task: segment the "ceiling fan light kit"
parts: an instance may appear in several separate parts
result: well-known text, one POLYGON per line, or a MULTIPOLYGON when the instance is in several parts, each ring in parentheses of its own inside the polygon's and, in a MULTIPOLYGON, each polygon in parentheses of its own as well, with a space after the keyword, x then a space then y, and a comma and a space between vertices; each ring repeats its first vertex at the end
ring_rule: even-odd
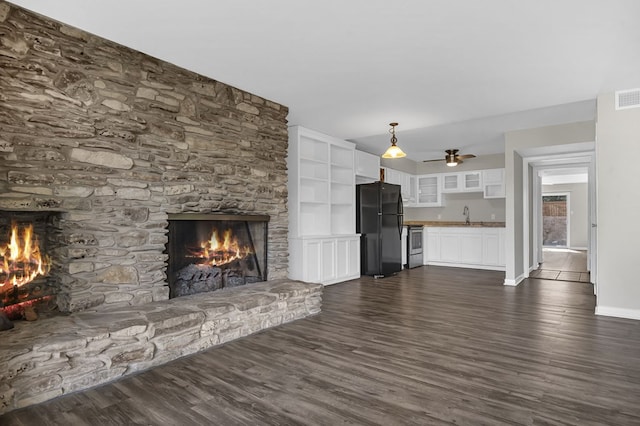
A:
POLYGON ((397 139, 395 135, 395 127, 399 124, 396 122, 390 123, 391 129, 388 131, 392 134, 391 141, 391 145, 385 152, 382 156, 382 158, 401 158, 407 156, 397 145, 397 139))
POLYGON ((458 163, 456 160, 455 155, 449 154, 447 154, 445 158, 446 164, 446 165, 450 167, 454 167, 458 165, 458 163))

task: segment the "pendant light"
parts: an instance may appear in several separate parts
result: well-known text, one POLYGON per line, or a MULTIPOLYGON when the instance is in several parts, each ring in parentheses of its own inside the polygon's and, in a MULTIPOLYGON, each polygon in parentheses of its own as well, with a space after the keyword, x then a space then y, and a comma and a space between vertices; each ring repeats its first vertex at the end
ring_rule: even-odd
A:
POLYGON ((382 158, 401 158, 407 155, 396 145, 397 141, 395 134, 395 127, 399 124, 394 122, 390 123, 391 129, 388 131, 392 134, 391 141, 391 145, 382 156, 382 158))

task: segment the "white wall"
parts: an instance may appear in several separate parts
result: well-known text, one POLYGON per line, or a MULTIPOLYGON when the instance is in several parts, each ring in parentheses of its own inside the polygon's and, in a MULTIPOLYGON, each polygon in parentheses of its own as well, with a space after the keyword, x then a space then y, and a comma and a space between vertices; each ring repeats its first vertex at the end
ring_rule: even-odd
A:
POLYGON ((609 93, 598 96, 597 109, 597 209, 598 223, 597 232, 598 250, 597 265, 598 277, 597 281, 598 289, 596 313, 600 314, 640 319, 640 285, 638 281, 638 267, 640 260, 637 244, 640 240, 640 169, 637 162, 640 157, 640 108, 615 111, 614 106, 614 93, 609 93))
POLYGON ((402 171, 413 175, 417 174, 417 162, 405 157, 401 158, 390 159, 380 158, 380 166, 390 168, 396 170, 402 171))
POLYGON ((588 219, 588 183, 575 183, 569 184, 542 185, 542 193, 569 193, 570 210, 569 213, 569 236, 568 247, 576 249, 586 249, 588 245, 588 234, 590 225, 588 219))
POLYGON ((442 194, 445 205, 441 207, 415 208, 405 208, 405 221, 420 220, 464 221, 463 210, 466 205, 469 209, 471 222, 505 222, 505 199, 484 199, 482 192, 479 193, 470 193, 442 194))

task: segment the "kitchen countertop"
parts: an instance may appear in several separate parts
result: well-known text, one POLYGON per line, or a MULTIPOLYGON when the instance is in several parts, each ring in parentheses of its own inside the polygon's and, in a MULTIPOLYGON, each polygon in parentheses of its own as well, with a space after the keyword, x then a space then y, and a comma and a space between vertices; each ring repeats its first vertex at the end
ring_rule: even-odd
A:
POLYGON ((463 221, 405 221, 404 224, 406 226, 417 225, 421 225, 427 227, 505 227, 505 222, 493 222, 479 221, 477 222, 473 221, 468 225, 463 221))

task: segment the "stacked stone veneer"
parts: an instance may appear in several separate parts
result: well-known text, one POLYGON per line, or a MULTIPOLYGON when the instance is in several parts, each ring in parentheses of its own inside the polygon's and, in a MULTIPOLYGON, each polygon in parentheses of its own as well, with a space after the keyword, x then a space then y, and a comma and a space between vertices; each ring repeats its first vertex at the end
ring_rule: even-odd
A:
POLYGON ((57 278, 62 288, 57 301, 61 311, 75 312, 94 307, 113 307, 137 305, 168 299, 165 247, 169 212, 269 214, 268 279, 279 279, 287 276, 287 191, 286 186, 287 108, 275 103, 0 1, 0 210, 59 211, 59 246, 52 255, 60 272, 57 278))
POLYGON ((104 312, 81 312, 34 323, 17 323, 15 329, 2 333, 0 349, 0 413, 44 401, 68 393, 100 384, 137 371, 151 367, 266 328, 295 320, 320 311, 322 285, 281 280, 268 282, 152 303, 139 307, 118 308, 104 312), (39 334, 40 338, 34 338, 34 328, 39 334))

